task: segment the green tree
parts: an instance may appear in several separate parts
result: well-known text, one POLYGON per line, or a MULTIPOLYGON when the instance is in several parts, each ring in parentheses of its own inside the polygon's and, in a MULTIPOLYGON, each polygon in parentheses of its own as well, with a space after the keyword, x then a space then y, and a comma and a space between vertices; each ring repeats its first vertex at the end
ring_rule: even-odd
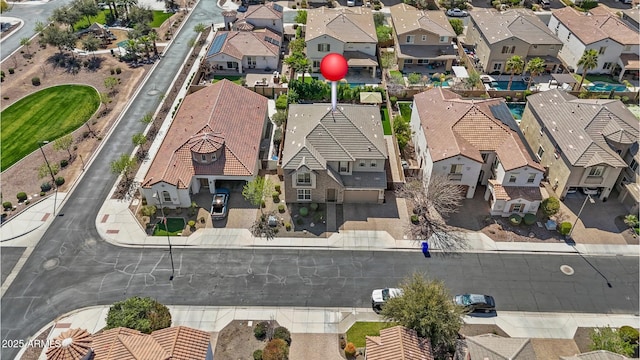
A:
POLYGON ((199 35, 199 39, 198 43, 201 44, 202 44, 205 42, 206 38, 203 34, 207 28, 206 27, 203 23, 199 23, 195 25, 193 30, 199 35))
POLYGON ((289 50, 293 53, 303 53, 304 50, 306 46, 306 42, 305 42, 304 38, 296 38, 292 40, 291 40, 289 44, 289 50))
POLYGON ((382 26, 386 24, 386 21, 384 13, 380 12, 376 12, 373 14, 374 20, 374 25, 376 28, 380 26, 382 26))
POLYGON ((560 203, 558 199, 554 197, 551 197, 544 199, 541 204, 542 210, 544 214, 548 217, 550 217, 558 213, 560 209, 560 203))
POLYGON ((590 350, 594 351, 599 350, 605 350, 629 357, 633 356, 636 346, 624 340, 617 330, 608 327, 597 328, 593 329, 590 334, 591 343, 590 346, 590 350))
POLYGON ((83 48, 85 51, 93 53, 93 57, 95 60, 95 51, 97 51, 101 43, 99 39, 92 35, 88 35, 82 42, 83 48))
POLYGON ((132 136, 132 141, 134 145, 139 146, 140 146, 143 151, 144 151, 144 146, 147 142, 147 137, 142 133, 137 133, 133 135, 132 136))
POLYGON ((480 81, 480 76, 478 73, 474 72, 470 72, 469 75, 463 82, 464 87, 470 90, 471 90, 475 89, 477 85, 480 81))
POLYGON ((275 188, 274 184, 271 180, 261 176, 256 176, 253 180, 248 182, 243 188, 242 194, 245 199, 255 206, 257 206, 262 211, 262 201, 272 194, 275 188))
POLYGON ((106 321, 106 328, 111 329, 121 327, 137 330, 143 333, 148 334, 156 330, 167 328, 171 326, 171 315, 169 309, 164 305, 151 298, 147 297, 142 298, 135 296, 119 302, 114 303, 109 309, 106 321))
POLYGON ((56 150, 64 150, 68 152, 70 161, 72 159, 72 155, 71 150, 73 143, 73 138, 72 134, 67 134, 55 140, 53 144, 53 148, 56 150))
POLYGON ((91 25, 91 17, 97 16, 100 10, 96 1, 92 0, 74 0, 70 5, 79 13, 80 17, 84 16, 87 22, 87 27, 91 25))
POLYGON ((625 224, 630 227, 633 228, 638 226, 639 222, 638 216, 633 214, 630 214, 625 216, 624 221, 625 224))
POLYGON ((289 348, 285 341, 281 339, 273 339, 268 342, 263 351, 262 356, 262 360, 288 360, 289 348))
POLYGON ((458 36, 464 33, 464 25, 462 20, 460 19, 449 19, 449 23, 450 23, 456 35, 458 36))
POLYGON ((56 22, 68 25, 71 31, 75 31, 74 24, 79 21, 82 15, 72 6, 60 6, 62 7, 55 8, 52 13, 50 20, 56 22))
POLYGON ((301 72, 302 74, 302 80, 304 83, 304 77, 306 72, 311 68, 311 64, 306 56, 302 53, 295 52, 284 60, 285 64, 286 64, 291 68, 290 77, 292 80, 295 79, 295 74, 301 72))
POLYGON ((508 72, 510 72, 510 76, 509 81, 507 86, 507 90, 510 90, 515 73, 521 73, 524 68, 524 60, 518 55, 514 55, 507 59, 505 69, 508 72))
POLYGON ((546 65, 545 61, 541 58, 540 57, 536 57, 527 62, 525 70, 526 69, 530 74, 528 83, 527 88, 530 88, 533 77, 540 74, 541 73, 546 69, 546 65))
POLYGON ((127 183, 130 179, 130 172, 135 164, 135 160, 131 158, 128 154, 122 154, 118 159, 114 160, 110 163, 111 172, 117 175, 123 174, 124 178, 127 183))
POLYGON ((398 144, 401 153, 411 139, 411 129, 409 124, 401 115, 396 115, 393 119, 393 130, 395 134, 398 144))
POLYGON ((108 109, 108 104, 111 103, 112 100, 108 93, 104 92, 100 92, 99 94, 100 98, 100 102, 105 106, 105 111, 109 110, 108 109))
POLYGON ((577 64, 580 67, 582 67, 582 74, 580 82, 578 89, 582 89, 582 86, 587 73, 589 70, 594 69, 598 66, 598 51, 594 49, 589 49, 584 51, 583 55, 582 55, 577 64))
POLYGON ((38 172, 38 178, 41 179, 51 176, 52 172, 54 176, 55 175, 59 172, 59 163, 54 163, 50 164, 51 171, 50 169, 49 171, 49 165, 48 167, 46 163, 44 163, 39 167, 38 172))
POLYGON ((412 73, 407 76, 408 83, 411 84, 417 84, 421 82, 422 76, 420 73, 412 73))
POLYGON ((388 320, 394 321, 417 332, 420 337, 424 337, 429 339, 436 358, 442 358, 453 349, 460 329, 463 323, 462 316, 465 312, 463 308, 457 306, 451 301, 452 297, 442 281, 427 280, 422 274, 414 273, 411 277, 404 280, 399 287, 403 289, 403 296, 389 298, 382 309, 381 315, 388 320))
POLYGON ((20 45, 25 47, 25 48, 27 52, 27 56, 31 57, 30 48, 31 42, 29 38, 28 37, 24 37, 20 39, 20 45))
POLYGON ((375 28, 378 41, 379 42, 383 42, 387 41, 391 39, 391 34, 392 30, 391 27, 382 25, 383 26, 378 26, 375 28))
POLYGON ((159 39, 158 35, 155 30, 151 30, 148 34, 148 37, 151 42, 152 42, 153 46, 154 55, 157 56, 158 56, 157 41, 159 39))
POLYGON ((306 24, 307 22, 307 11, 305 10, 299 10, 298 9, 297 14, 294 19, 294 22, 297 23, 302 24, 306 24))
POLYGON ((286 119, 286 115, 285 111, 279 110, 277 110, 275 114, 272 116, 272 120, 276 125, 276 126, 280 127, 285 123, 286 119))
POLYGON ((395 58, 394 53, 388 52, 384 52, 382 53, 381 54, 381 64, 382 68, 387 69, 391 67, 391 66, 395 64, 395 58))

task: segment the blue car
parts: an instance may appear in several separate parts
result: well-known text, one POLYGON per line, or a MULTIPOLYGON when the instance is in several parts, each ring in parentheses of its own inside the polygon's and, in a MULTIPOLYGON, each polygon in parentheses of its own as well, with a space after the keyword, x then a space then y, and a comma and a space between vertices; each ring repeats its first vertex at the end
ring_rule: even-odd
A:
POLYGON ((223 219, 227 216, 228 212, 228 203, 230 195, 230 190, 223 188, 218 188, 214 194, 212 203, 211 208, 211 214, 212 220, 219 220, 223 219))

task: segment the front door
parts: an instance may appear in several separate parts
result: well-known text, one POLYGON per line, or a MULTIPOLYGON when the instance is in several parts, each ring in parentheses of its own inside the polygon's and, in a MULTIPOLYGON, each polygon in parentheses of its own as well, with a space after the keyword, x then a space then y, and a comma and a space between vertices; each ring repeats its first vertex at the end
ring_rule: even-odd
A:
POLYGON ((330 188, 331 189, 327 189, 327 194, 326 201, 329 202, 335 202, 336 200, 336 189, 330 188))
POLYGON ((481 170, 480 171, 477 183, 480 184, 482 184, 482 181, 484 176, 484 172, 485 171, 481 170))
POLYGON ((204 189, 209 189, 209 183, 208 179, 204 178, 199 178, 200 187, 204 189))

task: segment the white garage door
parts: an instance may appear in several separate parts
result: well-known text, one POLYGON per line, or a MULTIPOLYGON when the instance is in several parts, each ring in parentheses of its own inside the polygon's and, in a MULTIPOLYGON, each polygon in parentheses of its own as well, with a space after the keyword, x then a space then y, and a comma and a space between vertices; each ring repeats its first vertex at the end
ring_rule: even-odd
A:
POLYGON ((378 203, 378 197, 379 191, 375 190, 346 190, 344 193, 344 203, 378 203))

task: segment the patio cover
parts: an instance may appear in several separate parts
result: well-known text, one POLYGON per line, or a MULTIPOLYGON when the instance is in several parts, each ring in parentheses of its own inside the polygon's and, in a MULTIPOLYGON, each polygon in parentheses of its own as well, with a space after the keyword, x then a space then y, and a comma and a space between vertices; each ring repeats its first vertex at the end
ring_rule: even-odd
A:
POLYGON ((627 70, 640 70, 640 60, 636 54, 620 54, 620 59, 623 64, 624 69, 627 70))
POLYGON ((465 67, 463 66, 452 66, 452 70, 454 71, 456 77, 459 78, 468 78, 469 76, 467 71, 465 67))
POLYGON ((345 51, 344 56, 347 60, 349 66, 363 67, 374 66, 379 66, 376 58, 370 55, 357 51, 345 51))
POLYGON ((378 104, 382 103, 382 98, 381 93, 377 92, 360 92, 360 101, 361 103, 374 104, 378 104))
POLYGON ((558 82, 560 84, 565 83, 569 84, 573 84, 578 82, 573 76, 572 74, 564 73, 562 74, 551 74, 552 78, 558 82))

